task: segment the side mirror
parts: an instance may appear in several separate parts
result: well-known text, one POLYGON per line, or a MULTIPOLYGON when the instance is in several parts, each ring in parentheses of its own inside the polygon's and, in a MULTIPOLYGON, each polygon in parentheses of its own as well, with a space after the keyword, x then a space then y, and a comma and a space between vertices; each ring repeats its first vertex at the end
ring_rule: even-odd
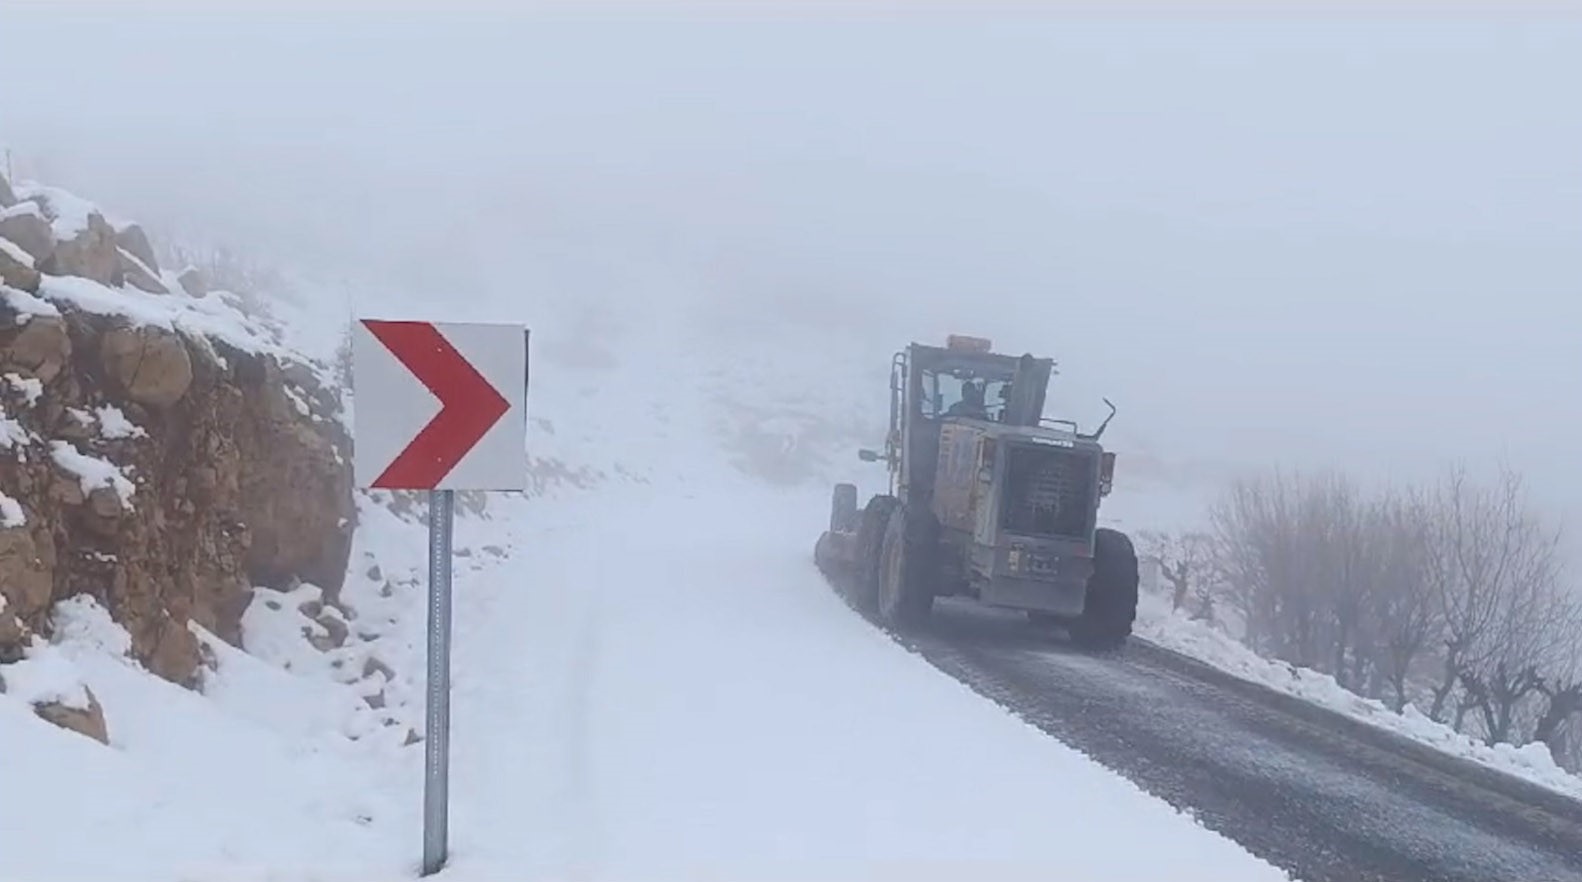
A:
POLYGON ((876 462, 881 459, 881 455, 876 451, 868 449, 860 449, 858 452, 859 459, 865 462, 876 462))

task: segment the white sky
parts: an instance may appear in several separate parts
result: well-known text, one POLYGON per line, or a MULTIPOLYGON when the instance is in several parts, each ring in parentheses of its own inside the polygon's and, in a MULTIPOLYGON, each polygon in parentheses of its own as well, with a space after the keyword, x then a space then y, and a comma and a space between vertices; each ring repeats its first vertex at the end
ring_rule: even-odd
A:
POLYGON ((1459 456, 1478 464, 1509 456, 1582 531, 1582 474, 1575 451, 1582 406, 1582 19, 1331 20, 1191 18, 1103 21, 1052 16, 768 19, 606 14, 601 22, 504 15, 232 10, 197 13, 59 2, 35 8, 0 7, 0 137, 64 184, 119 209, 324 268, 383 280, 402 296, 436 305, 486 318, 536 295, 618 298, 652 283, 774 316, 829 316, 853 324, 881 366, 905 339, 959 330, 1062 361, 1061 396, 1085 422, 1102 416, 1101 393, 1121 406, 1114 434, 1162 453, 1228 465, 1271 456, 1295 464, 1333 463, 1374 475, 1416 475, 1459 456))

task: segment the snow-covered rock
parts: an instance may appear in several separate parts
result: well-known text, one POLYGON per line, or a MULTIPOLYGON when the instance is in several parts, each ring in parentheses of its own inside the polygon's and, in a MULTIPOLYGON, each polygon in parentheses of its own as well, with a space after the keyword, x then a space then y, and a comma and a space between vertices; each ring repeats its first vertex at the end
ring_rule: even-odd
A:
MULTIPOLYGON (((133 224, 112 224, 100 208, 61 189, 24 182, 5 216, 48 245, 35 292, 0 286, 0 495, 0 593, 9 608, 0 617, 0 660, 14 659, 31 635, 51 636, 51 605, 86 591, 98 591, 131 638, 133 656, 150 670, 177 683, 196 686, 202 652, 189 622, 224 640, 240 641, 240 620, 254 584, 282 585, 305 577, 333 592, 343 580, 352 527, 348 436, 334 415, 339 396, 323 387, 329 371, 304 364, 259 318, 243 313, 223 291, 196 299, 118 286, 131 262, 163 291, 146 234, 133 224)), ((5 248, 18 266, 36 258, 23 243, 5 248)))
POLYGON ((34 202, 23 202, 8 208, 0 209, 0 238, 12 242, 31 258, 35 266, 41 266, 53 257, 56 247, 56 241, 52 228, 40 208, 34 202))
POLYGON ((33 257, 20 247, 8 239, 0 238, 0 285, 8 286, 26 293, 36 292, 41 278, 33 257))

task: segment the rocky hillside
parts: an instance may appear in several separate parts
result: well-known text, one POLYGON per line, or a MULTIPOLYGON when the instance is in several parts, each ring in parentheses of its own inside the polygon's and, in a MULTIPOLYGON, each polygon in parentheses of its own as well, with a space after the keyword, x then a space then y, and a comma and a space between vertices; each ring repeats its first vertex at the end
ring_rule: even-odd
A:
MULTIPOLYGON (((239 297, 210 287, 195 269, 161 267, 144 231, 58 189, 0 179, 0 690, 8 669, 51 632, 51 610, 61 601, 82 595, 93 597, 131 634, 131 654, 152 672, 179 684, 195 686, 204 659, 192 623, 239 645, 241 620, 255 585, 282 588, 309 581, 333 599, 346 571, 354 518, 349 445, 326 367, 300 361, 284 348, 265 320, 244 314, 239 297)), ((39 701, 40 716, 70 725, 72 709, 39 701)))

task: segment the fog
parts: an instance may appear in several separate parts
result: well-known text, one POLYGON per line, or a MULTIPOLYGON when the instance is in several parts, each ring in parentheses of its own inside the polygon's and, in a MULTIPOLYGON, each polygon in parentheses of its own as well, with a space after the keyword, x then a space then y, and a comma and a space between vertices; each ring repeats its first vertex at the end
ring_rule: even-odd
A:
POLYGON ((1231 21, 1182 16, 1156 21, 987 15, 703 17, 671 13, 591 16, 226 10, 184 13, 57 4, 0 10, 0 136, 32 170, 168 232, 219 241, 379 290, 414 313, 534 322, 548 303, 671 297, 762 317, 760 334, 804 334, 813 360, 828 336, 870 347, 879 370, 905 340, 960 330, 1061 361, 1057 399, 1086 423, 1103 415, 1100 394, 1117 402, 1116 443, 1205 470, 1262 461, 1341 466, 1366 477, 1421 475, 1456 457, 1481 465, 1505 456, 1532 477, 1544 503, 1582 523, 1582 476, 1573 464, 1582 378, 1582 199, 1582 20, 1231 21))

